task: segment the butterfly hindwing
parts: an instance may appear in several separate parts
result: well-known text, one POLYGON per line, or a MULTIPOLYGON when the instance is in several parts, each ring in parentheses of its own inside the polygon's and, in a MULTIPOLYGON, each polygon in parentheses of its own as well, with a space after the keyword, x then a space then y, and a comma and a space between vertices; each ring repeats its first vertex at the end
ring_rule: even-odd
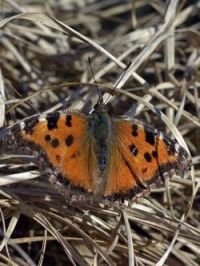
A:
POLYGON ((118 143, 112 143, 111 146, 109 164, 106 172, 107 180, 105 189, 104 194, 104 196, 111 196, 117 194, 125 193, 130 190, 135 188, 137 186, 136 179, 137 181, 136 176, 130 168, 123 156, 123 155, 120 149, 120 144, 118 143))

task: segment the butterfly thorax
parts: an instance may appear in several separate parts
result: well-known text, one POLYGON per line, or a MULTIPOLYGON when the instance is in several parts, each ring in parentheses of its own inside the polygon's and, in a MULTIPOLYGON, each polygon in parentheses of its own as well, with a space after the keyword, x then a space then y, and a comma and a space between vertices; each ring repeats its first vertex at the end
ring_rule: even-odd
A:
POLYGON ((104 146, 106 145, 108 141, 109 135, 111 128, 111 120, 109 115, 108 114, 105 104, 101 103, 99 103, 94 107, 94 111, 92 114, 92 118, 91 120, 93 135, 95 139, 96 144, 100 146, 104 146))

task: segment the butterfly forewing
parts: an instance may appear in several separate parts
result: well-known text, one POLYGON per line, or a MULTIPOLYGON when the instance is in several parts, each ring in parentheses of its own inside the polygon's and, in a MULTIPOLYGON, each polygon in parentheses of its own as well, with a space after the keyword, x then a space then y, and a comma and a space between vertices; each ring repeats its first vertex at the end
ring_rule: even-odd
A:
MULTIPOLYGON (((164 179, 164 177, 171 175, 173 171, 180 174, 184 168, 187 168, 186 164, 190 161, 189 156, 185 150, 175 141, 169 138, 162 133, 157 131, 151 127, 144 124, 135 119, 134 120, 114 119, 113 122, 113 129, 116 135, 116 153, 119 153, 117 163, 118 165, 121 158, 120 167, 127 170, 123 172, 113 170, 108 180, 108 188, 110 188, 110 184, 117 182, 120 178, 126 181, 127 175, 129 180, 131 175, 134 182, 128 181, 126 189, 120 191, 121 185, 116 193, 122 192, 126 192, 125 190, 132 190, 138 186, 145 189, 149 184, 155 181, 155 179, 164 179)), ((117 170, 118 166, 116 166, 117 170)))
POLYGON ((49 114, 45 117, 40 119, 34 123, 32 119, 24 121, 24 128, 22 128, 21 135, 22 139, 34 145, 34 148, 42 149, 46 153, 47 159, 53 167, 59 169, 61 175, 74 186, 82 187, 89 192, 92 188, 92 174, 93 170, 96 166, 95 158, 93 155, 93 146, 87 133, 88 131, 88 122, 87 117, 78 113, 61 113, 58 112, 49 114))

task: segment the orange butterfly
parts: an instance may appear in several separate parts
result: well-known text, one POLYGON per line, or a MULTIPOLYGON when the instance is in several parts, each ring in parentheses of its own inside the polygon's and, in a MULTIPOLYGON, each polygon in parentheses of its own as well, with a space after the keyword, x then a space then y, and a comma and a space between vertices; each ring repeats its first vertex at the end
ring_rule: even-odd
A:
POLYGON ((151 185, 175 173, 180 174, 190 166, 191 160, 187 152, 176 141, 171 139, 162 133, 138 120, 123 116, 115 118, 110 116, 107 111, 105 106, 100 99, 92 114, 87 116, 77 111, 57 112, 50 113, 44 116, 35 115, 14 126, 9 128, 10 136, 18 147, 30 147, 30 154, 33 151, 38 151, 38 157, 44 171, 49 173, 50 179, 54 184, 64 184, 65 188, 79 188, 78 191, 86 192, 88 196, 97 197, 102 197, 107 199, 116 200, 133 199, 142 195, 144 191, 147 191, 151 185))

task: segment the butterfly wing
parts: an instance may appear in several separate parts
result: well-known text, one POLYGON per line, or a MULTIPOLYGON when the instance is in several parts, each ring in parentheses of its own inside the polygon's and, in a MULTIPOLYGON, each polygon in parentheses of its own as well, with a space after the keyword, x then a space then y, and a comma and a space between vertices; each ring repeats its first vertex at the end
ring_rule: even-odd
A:
POLYGON ((94 150, 88 134, 88 121, 87 117, 79 113, 71 113, 55 112, 49 114, 44 117, 38 116, 38 115, 27 119, 20 124, 20 129, 15 127, 13 130, 14 136, 18 135, 18 138, 22 144, 24 147, 28 141, 29 145, 32 145, 32 150, 40 151, 40 157, 43 153, 47 160, 43 161, 50 162, 53 167, 59 170, 61 176, 65 177, 72 185, 80 187, 90 192, 92 188, 92 173, 97 165, 93 151, 94 150))
POLYGON ((88 117, 78 113, 72 113, 55 112, 43 117, 37 115, 28 119, 10 129, 18 145, 22 147, 31 147, 33 151, 39 151, 39 159, 43 154, 46 159, 44 162, 49 162, 53 168, 58 170, 59 174, 65 178, 72 185, 83 188, 87 192, 99 193, 97 186, 101 180, 105 180, 105 189, 100 188, 100 194, 107 197, 122 194, 127 198, 131 198, 148 189, 150 184, 155 181, 170 175, 174 171, 180 174, 191 163, 190 158, 186 151, 175 141, 169 138, 162 133, 157 131, 151 127, 144 124, 137 120, 123 119, 111 119, 110 137, 108 144, 107 164, 103 176, 100 175, 99 167, 96 155, 96 148, 93 133, 88 117))
POLYGON ((140 193, 148 188, 150 184, 161 178, 162 180, 167 176, 171 175, 172 172, 181 173, 190 163, 190 159, 188 154, 176 141, 169 138, 167 136, 151 127, 144 124, 137 120, 113 119, 113 130, 116 137, 116 144, 111 151, 113 159, 111 162, 109 169, 109 176, 106 189, 106 195, 110 195, 122 193, 130 193, 134 192, 135 194, 140 193), (114 161, 117 162, 115 165, 114 161))

